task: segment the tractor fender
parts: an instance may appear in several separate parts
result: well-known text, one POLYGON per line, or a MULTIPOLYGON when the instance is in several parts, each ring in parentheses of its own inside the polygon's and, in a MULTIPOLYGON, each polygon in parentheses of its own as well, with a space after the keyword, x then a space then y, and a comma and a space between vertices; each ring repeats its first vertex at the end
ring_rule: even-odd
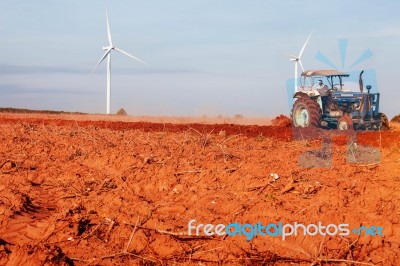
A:
POLYGON ((306 93, 302 92, 296 92, 293 96, 293 98, 300 98, 305 96, 308 97, 308 95, 306 93))
POLYGON ((323 110, 322 99, 321 101, 320 93, 318 91, 314 90, 312 91, 304 91, 296 92, 293 97, 293 98, 297 98, 297 99, 305 97, 310 98, 316 100, 321 109, 322 110, 323 110))
POLYGON ((304 91, 296 92, 293 96, 293 98, 300 98, 305 96, 308 97, 312 98, 319 97, 320 95, 320 93, 318 91, 314 90, 312 91, 304 91))

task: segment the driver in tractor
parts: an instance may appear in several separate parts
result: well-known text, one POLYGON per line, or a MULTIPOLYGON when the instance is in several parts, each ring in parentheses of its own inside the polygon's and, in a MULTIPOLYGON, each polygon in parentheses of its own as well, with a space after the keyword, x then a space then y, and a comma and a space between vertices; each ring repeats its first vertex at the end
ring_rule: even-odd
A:
POLYGON ((329 98, 330 98, 328 86, 324 84, 322 80, 318 80, 317 90, 319 93, 321 97, 322 105, 323 106, 327 107, 328 105, 329 98))
POLYGON ((320 94, 323 107, 324 105, 326 110, 327 111, 332 110, 336 110, 338 109, 332 99, 332 93, 329 89, 327 85, 325 85, 321 79, 317 81, 319 82, 318 83, 317 90, 320 94))
POLYGON ((318 84, 317 89, 321 96, 321 97, 326 96, 328 96, 328 86, 324 84, 322 80, 318 80, 319 83, 318 84))

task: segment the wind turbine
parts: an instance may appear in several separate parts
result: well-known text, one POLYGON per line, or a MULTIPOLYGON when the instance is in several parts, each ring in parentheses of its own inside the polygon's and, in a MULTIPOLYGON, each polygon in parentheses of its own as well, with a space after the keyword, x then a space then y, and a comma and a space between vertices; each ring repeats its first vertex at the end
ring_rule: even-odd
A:
POLYGON ((298 56, 290 55, 289 53, 290 59, 289 57, 290 61, 295 63, 295 72, 294 87, 294 91, 297 92, 298 76, 298 64, 300 64, 301 68, 303 71, 304 73, 304 69, 301 61, 301 57, 310 38, 312 34, 312 31, 309 36, 303 46, 298 56))
POLYGON ((104 55, 101 58, 93 71, 95 71, 105 58, 107 57, 107 108, 106 110, 107 114, 110 114, 111 105, 110 101, 111 97, 111 51, 114 50, 122 54, 140 62, 144 64, 146 64, 145 62, 123 50, 114 46, 111 35, 107 10, 106 11, 107 33, 109 45, 107 46, 103 46, 103 50, 105 51, 104 55))

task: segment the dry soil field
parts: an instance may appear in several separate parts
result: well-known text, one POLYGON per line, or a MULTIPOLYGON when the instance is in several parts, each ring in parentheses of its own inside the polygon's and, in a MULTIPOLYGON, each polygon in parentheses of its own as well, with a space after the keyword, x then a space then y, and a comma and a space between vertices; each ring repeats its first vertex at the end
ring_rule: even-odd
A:
POLYGON ((159 123, 120 121, 115 118, 107 120, 76 115, 0 114, 0 265, 326 265, 399 265, 400 255, 400 130, 398 123, 390 131, 359 133, 356 144, 348 151, 346 137, 331 131, 320 131, 328 139, 333 139, 332 148, 326 147, 316 152, 321 146, 321 139, 307 139, 307 132, 294 132, 283 123, 272 126, 247 126, 221 123, 217 124, 159 123), (379 226, 383 228, 383 236, 371 236, 351 234, 347 236, 310 236, 298 235, 285 238, 258 235, 247 241, 245 236, 224 236, 188 235, 188 222, 195 218, 197 223, 224 224, 235 223, 298 223, 349 224, 350 229, 361 226, 379 226), (346 153, 354 159, 358 156, 366 160, 359 163, 347 163, 346 153), (366 154, 368 150, 362 145, 375 147, 374 154, 366 154), (318 163, 325 164, 326 168, 306 168, 318 163))

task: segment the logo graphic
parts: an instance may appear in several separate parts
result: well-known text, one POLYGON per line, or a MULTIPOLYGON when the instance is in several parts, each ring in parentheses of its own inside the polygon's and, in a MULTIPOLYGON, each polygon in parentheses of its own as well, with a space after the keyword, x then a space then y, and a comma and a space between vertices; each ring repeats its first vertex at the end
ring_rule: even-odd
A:
POLYGON ((321 148, 317 150, 311 150, 303 152, 298 159, 299 166, 306 168, 332 168, 332 136, 344 136, 347 140, 347 163, 364 164, 379 163, 381 158, 380 150, 375 147, 364 146, 357 142, 357 130, 375 130, 380 129, 382 122, 382 115, 379 111, 379 104, 380 96, 375 69, 354 69, 374 55, 368 48, 349 64, 347 64, 348 39, 339 39, 340 68, 319 50, 316 54, 315 59, 325 64, 329 68, 321 70, 317 69, 304 71, 301 56, 307 44, 309 37, 298 56, 291 56, 290 60, 295 63, 295 78, 287 80, 286 84, 289 106, 291 113, 293 135, 295 139, 302 140, 321 139, 321 148), (297 74, 298 62, 301 67, 302 73, 297 74), (333 130, 322 130, 324 129, 335 129, 333 130))

